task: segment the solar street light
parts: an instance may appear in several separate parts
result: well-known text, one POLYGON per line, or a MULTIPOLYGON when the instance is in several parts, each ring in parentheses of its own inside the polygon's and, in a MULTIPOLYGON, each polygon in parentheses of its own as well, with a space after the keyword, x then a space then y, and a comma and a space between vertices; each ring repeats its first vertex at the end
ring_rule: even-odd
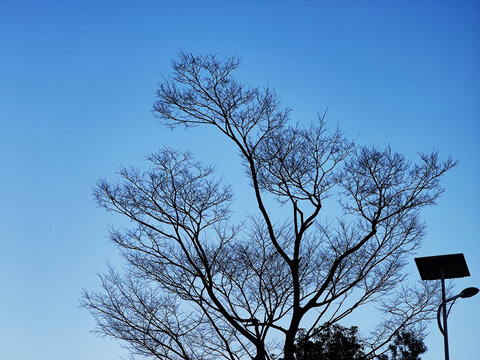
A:
POLYGON ((449 360, 447 321, 448 313, 446 307, 447 303, 452 302, 450 309, 454 302, 459 298, 467 298, 476 295, 479 291, 479 289, 474 287, 470 287, 463 290, 458 294, 446 300, 445 279, 457 278, 470 276, 468 268, 463 254, 450 254, 446 255, 414 258, 422 280, 441 280, 442 290, 442 301, 437 310, 437 322, 441 332, 444 337, 445 360, 449 360), (443 327, 440 321, 440 313, 443 309, 443 327))

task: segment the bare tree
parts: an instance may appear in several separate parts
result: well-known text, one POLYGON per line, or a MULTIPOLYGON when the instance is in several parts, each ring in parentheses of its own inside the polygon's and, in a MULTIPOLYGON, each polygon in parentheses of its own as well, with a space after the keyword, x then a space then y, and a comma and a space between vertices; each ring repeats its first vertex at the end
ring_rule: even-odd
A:
POLYGON ((305 340, 326 326, 337 322, 369 302, 387 315, 372 332, 367 349, 370 356, 386 351, 386 344, 402 329, 421 326, 434 308, 435 291, 427 283, 407 287, 403 269, 411 254, 417 249, 424 234, 424 225, 418 216, 421 208, 433 204, 443 190, 439 182, 442 175, 455 164, 452 158, 441 162, 436 153, 421 154, 418 163, 411 163, 402 155, 387 148, 357 146, 345 139, 339 130, 328 132, 322 117, 310 127, 288 125, 290 110, 282 108, 274 92, 245 85, 235 79, 233 73, 239 66, 239 58, 219 59, 215 56, 197 56, 181 53, 173 65, 173 74, 159 86, 153 112, 167 127, 208 125, 230 140, 239 151, 245 174, 249 177, 257 208, 241 221, 234 222, 231 217, 232 188, 214 177, 213 169, 195 162, 189 153, 165 149, 149 157, 151 170, 121 169, 119 183, 99 182, 94 192, 98 205, 124 215, 135 225, 130 230, 111 230, 111 239, 117 244, 128 264, 121 275, 113 270, 101 277, 104 291, 99 293, 85 292, 83 304, 97 318, 99 333, 123 340, 133 353, 164 359, 274 359, 277 353, 286 360, 294 359, 295 340, 302 326, 305 340), (322 212, 325 199, 335 196, 338 200, 337 218, 322 212), (266 204, 269 197, 276 199, 279 207, 290 209, 288 218, 266 204))

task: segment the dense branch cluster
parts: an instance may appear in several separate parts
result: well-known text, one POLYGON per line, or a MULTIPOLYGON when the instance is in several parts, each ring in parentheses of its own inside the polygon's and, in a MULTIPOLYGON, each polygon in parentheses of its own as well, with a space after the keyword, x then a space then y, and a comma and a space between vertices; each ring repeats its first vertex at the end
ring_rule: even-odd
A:
POLYGON ((99 206, 128 217, 134 226, 126 230, 112 230, 111 236, 128 263, 124 273, 110 272, 102 277, 104 291, 99 293, 86 292, 83 303, 96 316, 99 332, 125 341, 134 353, 165 359, 274 359, 278 354, 286 360, 294 359, 295 341, 302 327, 304 340, 372 301, 387 315, 368 339, 368 356, 386 351, 386 345, 400 330, 422 324, 433 308, 434 290, 424 283, 411 287, 403 286, 405 264, 422 239, 425 228, 418 214, 423 207, 433 204, 443 190, 439 182, 443 174, 455 164, 452 160, 440 161, 436 153, 422 154, 416 164, 388 148, 360 147, 345 139, 339 130, 328 132, 322 117, 311 127, 289 125, 289 109, 282 109, 274 91, 246 86, 232 77, 240 62, 237 58, 221 60, 214 56, 197 56, 181 53, 178 60, 173 62, 173 75, 159 85, 153 113, 165 124, 172 127, 209 125, 228 138, 239 151, 243 168, 250 181, 256 204, 243 221, 234 222, 231 217, 232 188, 215 179, 212 168, 195 162, 190 153, 166 149, 149 157, 151 168, 147 171, 123 168, 117 184, 100 181, 94 193, 99 206), (326 198, 336 196, 341 216, 335 221, 325 221, 322 210, 326 198), (275 198, 280 206, 289 208, 291 216, 280 220, 274 208, 267 208, 267 197, 275 198))

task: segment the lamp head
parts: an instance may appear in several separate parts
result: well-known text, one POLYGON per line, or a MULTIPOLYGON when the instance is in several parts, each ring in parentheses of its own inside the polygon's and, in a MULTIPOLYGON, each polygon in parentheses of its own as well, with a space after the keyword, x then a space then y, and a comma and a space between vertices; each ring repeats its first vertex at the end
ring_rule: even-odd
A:
POLYGON ((479 292, 479 289, 475 287, 468 287, 461 291, 459 295, 460 295, 461 298, 466 298, 471 297, 475 295, 479 292))

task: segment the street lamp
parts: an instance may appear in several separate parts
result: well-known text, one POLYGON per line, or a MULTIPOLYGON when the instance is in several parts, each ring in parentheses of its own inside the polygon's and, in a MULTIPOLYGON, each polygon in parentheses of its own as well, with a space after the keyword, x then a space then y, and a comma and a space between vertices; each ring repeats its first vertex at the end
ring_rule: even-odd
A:
POLYGON ((440 315, 444 302, 445 304, 451 302, 452 302, 448 311, 446 315, 448 319, 448 317, 450 310, 454 303, 458 298, 466 298, 471 297, 475 295, 479 292, 479 289, 475 287, 468 287, 460 292, 460 293, 446 300, 439 305, 437 312, 437 323, 440 330, 445 337, 445 333, 440 320, 440 315))
POLYGON ((452 302, 452 306, 454 301, 459 298, 466 298, 476 295, 479 291, 479 289, 472 287, 467 288, 463 290, 459 294, 446 300, 445 279, 457 278, 470 276, 468 268, 463 254, 450 254, 448 255, 433 256, 427 257, 415 258, 416 264, 422 279, 423 280, 441 280, 442 290, 442 301, 437 310, 437 320, 440 330, 444 337, 445 360, 449 360, 447 321, 448 313, 446 309, 447 302, 452 302), (443 309, 443 328, 440 322, 440 313, 443 309))

